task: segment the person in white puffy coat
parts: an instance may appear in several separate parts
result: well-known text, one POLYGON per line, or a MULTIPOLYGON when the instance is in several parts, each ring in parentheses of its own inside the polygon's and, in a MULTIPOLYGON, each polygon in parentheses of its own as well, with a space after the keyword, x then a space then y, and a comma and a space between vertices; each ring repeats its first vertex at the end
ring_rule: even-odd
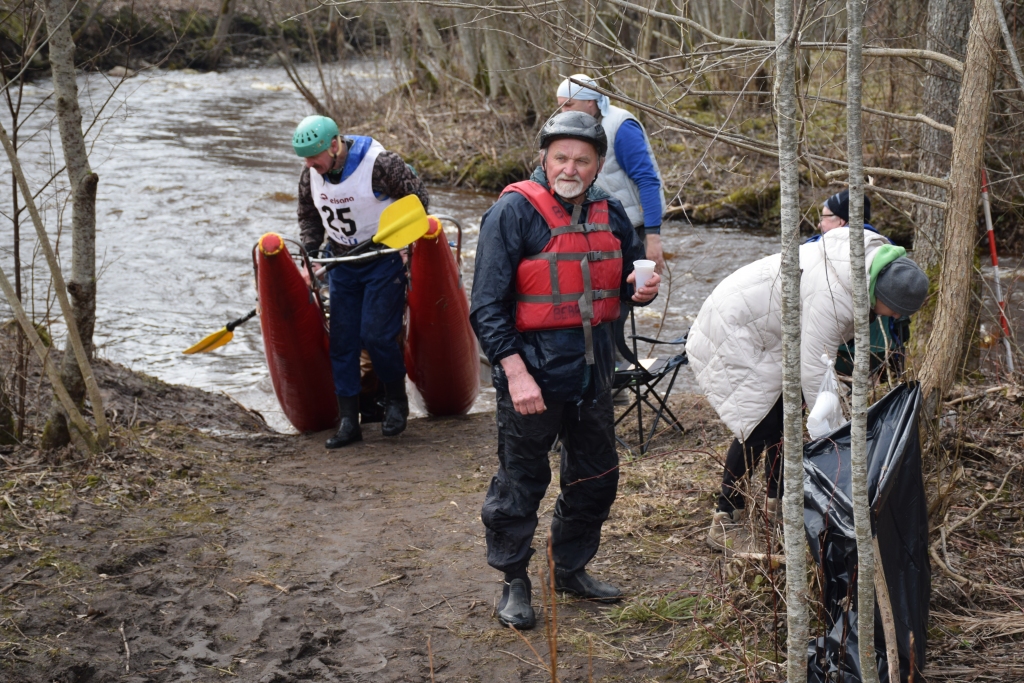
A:
MULTIPOLYGON (((746 508, 738 484, 766 450, 767 514, 775 519, 782 514, 778 496, 782 433, 782 370, 781 253, 745 265, 724 279, 707 298, 689 332, 686 351, 701 390, 736 437, 727 454, 721 494, 707 542, 714 549, 726 548, 746 508)), ((821 239, 800 246, 801 350, 801 383, 805 404, 813 407, 826 367, 821 355, 834 359, 838 347, 854 335, 853 296, 850 266, 850 229, 845 227, 829 230, 821 239)), ((873 315, 909 316, 922 306, 928 291, 928 277, 905 254, 904 248, 893 246, 879 233, 865 231, 864 236, 872 311, 873 315)))

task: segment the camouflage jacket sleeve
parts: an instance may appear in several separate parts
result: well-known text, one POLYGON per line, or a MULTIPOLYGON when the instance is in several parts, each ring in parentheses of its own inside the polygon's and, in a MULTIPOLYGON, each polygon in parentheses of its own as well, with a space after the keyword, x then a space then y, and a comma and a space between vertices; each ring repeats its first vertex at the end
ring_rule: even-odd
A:
POLYGON ((417 176, 397 153, 385 150, 378 155, 375 162, 372 175, 372 188, 374 192, 385 194, 394 199, 398 199, 411 194, 418 195, 425 209, 429 209, 429 196, 421 179, 417 176))
POLYGON ((319 213, 313 201, 310 182, 310 169, 304 168, 300 176, 298 191, 298 207, 297 211, 300 234, 300 240, 307 252, 312 253, 319 248, 323 241, 325 230, 319 213))

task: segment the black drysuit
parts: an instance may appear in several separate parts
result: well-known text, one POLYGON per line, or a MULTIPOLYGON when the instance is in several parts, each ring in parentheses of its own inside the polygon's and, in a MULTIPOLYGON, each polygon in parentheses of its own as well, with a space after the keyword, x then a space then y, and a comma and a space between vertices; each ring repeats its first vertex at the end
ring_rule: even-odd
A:
MULTIPOLYGON (((524 571, 534 550, 530 547, 538 521, 537 510, 551 479, 548 455, 557 436, 565 447, 561 464, 560 493, 555 509, 551 533, 556 571, 567 577, 584 568, 596 553, 600 542, 600 531, 617 493, 618 467, 610 389, 615 368, 611 322, 593 328, 594 366, 586 365, 583 328, 520 332, 515 328, 516 272, 521 259, 541 252, 550 240, 550 227, 524 196, 511 192, 501 197, 483 217, 477 249, 470 320, 491 365, 497 396, 497 420, 499 432, 499 470, 490 483, 481 514, 486 530, 488 564, 513 576, 524 571), (542 391, 547 411, 536 415, 521 415, 514 409, 501 359, 518 353, 542 391)), ((634 261, 644 257, 643 249, 620 203, 598 188, 590 188, 580 220, 585 221, 592 202, 608 198, 610 224, 622 247, 623 269, 619 297, 629 303, 633 288, 625 283, 634 261)), ((547 186, 540 167, 530 179, 547 186)), ((573 205, 562 203, 571 216, 573 205)))

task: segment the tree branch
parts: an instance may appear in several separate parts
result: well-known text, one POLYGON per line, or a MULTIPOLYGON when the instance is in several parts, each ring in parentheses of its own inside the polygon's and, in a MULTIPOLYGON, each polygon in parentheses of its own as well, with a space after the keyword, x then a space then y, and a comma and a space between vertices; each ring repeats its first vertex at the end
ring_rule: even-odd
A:
MULTIPOLYGON (((947 180, 917 173, 893 169, 878 167, 865 167, 863 171, 865 175, 872 176, 889 177, 932 185, 948 190, 950 186, 947 180)), ((845 177, 849 175, 849 169, 840 169, 825 173, 825 179, 830 181, 839 178, 845 177)))
MULTIPOLYGON (((773 49, 777 46, 774 41, 733 38, 719 35, 695 21, 685 17, 654 11, 625 0, 607 0, 612 4, 647 14, 688 27, 700 33, 713 42, 744 47, 773 49)), ((925 59, 942 63, 959 74, 963 74, 963 63, 954 58, 931 50, 877 47, 863 47, 862 55, 916 59, 925 59)), ((843 43, 815 42, 800 42, 801 49, 817 49, 844 52, 848 51, 848 45, 843 43)))

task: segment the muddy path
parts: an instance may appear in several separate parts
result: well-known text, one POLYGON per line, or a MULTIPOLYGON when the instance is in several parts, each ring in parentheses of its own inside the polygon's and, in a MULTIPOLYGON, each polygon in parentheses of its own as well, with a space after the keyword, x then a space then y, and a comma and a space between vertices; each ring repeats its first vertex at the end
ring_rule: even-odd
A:
MULTIPOLYGON (((93 465, 85 481, 47 488, 45 471, 38 477, 43 489, 34 497, 21 492, 34 484, 21 482, 8 513, 39 505, 54 506, 37 533, 24 511, 6 530, 0 556, 0 588, 4 588, 0 640, 6 641, 2 678, 12 681, 164 681, 237 679, 256 681, 430 681, 448 681, 542 680, 547 677, 531 647, 548 660, 543 628, 521 637, 499 627, 491 612, 501 589, 500 575, 486 566, 479 508, 496 463, 493 415, 413 420, 404 436, 386 440, 369 424, 364 443, 333 453, 321 447, 326 434, 297 437, 260 432, 214 435, 167 422, 136 429, 118 455, 93 465)), ((654 553, 638 530, 664 522, 651 497, 634 510, 630 495, 646 488, 644 480, 625 474, 622 496, 608 525, 607 542, 591 568, 602 577, 617 582, 632 595, 680 588, 698 576, 705 580, 717 559, 709 553, 654 553)), ((667 641, 650 657, 633 650, 628 639, 631 623, 612 620, 616 608, 558 599, 560 680, 649 680, 667 653, 667 641)), ((545 543, 556 487, 543 503, 539 548, 545 543)), ((666 436, 664 446, 699 435, 666 436)), ((693 499, 700 489, 689 482, 685 496, 693 499)), ((192 389, 195 402, 212 398, 192 389)))
MULTIPOLYGON (((548 681, 549 642, 543 626, 521 636, 500 627, 493 614, 501 576, 486 566, 480 505, 496 464, 494 415, 412 420, 403 436, 386 440, 369 424, 365 442, 331 453, 322 447, 326 434, 287 437, 262 428, 258 418, 226 397, 161 382, 103 362, 97 372, 111 409, 115 449, 97 458, 44 456, 30 448, 0 447, 0 681, 77 683, 203 681, 548 681)), ((560 598, 538 616, 556 615, 559 681, 784 681, 785 568, 773 560, 725 559, 703 546, 729 436, 702 398, 682 393, 670 401, 687 431, 662 433, 644 458, 622 457, 619 493, 591 571, 623 588, 627 597, 616 606, 560 598)), ((927 680, 1017 680, 1024 667, 1015 597, 1024 594, 1022 574, 1004 557, 1019 555, 1024 516, 986 513, 948 539, 959 569, 975 581, 968 591, 934 569, 927 680)), ((977 495, 1007 497, 992 509, 1021 510, 1020 458, 999 435, 1020 435, 1020 393, 986 393, 963 397, 959 428, 975 447, 948 467, 926 471, 926 485, 956 480, 951 514, 966 515, 977 495)), ((551 454, 555 480, 543 504, 536 547, 544 548, 557 488, 557 454, 551 454)), ((756 514, 750 523, 751 536, 765 534, 756 514)), ((753 500, 763 500, 761 484, 754 482, 753 500)))

